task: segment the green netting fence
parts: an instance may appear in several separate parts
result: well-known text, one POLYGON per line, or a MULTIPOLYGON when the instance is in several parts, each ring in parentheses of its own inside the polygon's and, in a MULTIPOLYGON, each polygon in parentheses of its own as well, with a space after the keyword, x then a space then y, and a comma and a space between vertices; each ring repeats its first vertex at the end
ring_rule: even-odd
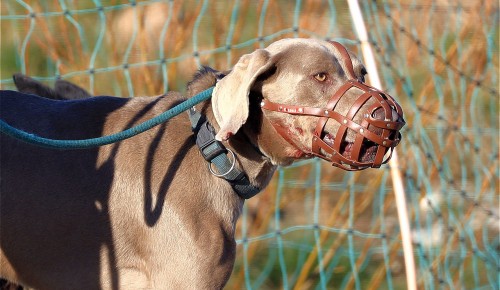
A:
MULTIPOLYGON (((500 263, 499 218, 499 2, 492 0, 359 1, 384 86, 404 107, 407 124, 398 151, 410 218, 419 289, 500 289, 500 263)), ((12 74, 20 71, 50 85, 59 77, 75 83, 97 95, 138 96, 157 95, 169 90, 185 91, 185 85, 200 65, 208 65, 221 70, 229 69, 241 55, 285 37, 311 37, 338 40, 360 55, 360 43, 355 33, 347 2, 334 0, 131 1, 105 0, 101 1, 51 0, 43 1, 1 0, 0 84, 2 89, 13 89, 12 74)), ((402 246, 389 167, 352 173, 342 171, 318 160, 309 160, 279 170, 268 188, 246 204, 237 229, 237 262, 226 289, 406 289, 406 284, 402 246)))

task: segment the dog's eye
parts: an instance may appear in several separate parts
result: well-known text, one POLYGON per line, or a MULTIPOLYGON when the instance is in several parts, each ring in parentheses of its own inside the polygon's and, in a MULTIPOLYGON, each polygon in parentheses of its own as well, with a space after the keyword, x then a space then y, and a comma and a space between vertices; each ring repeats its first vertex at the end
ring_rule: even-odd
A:
POLYGON ((327 74, 325 73, 319 73, 315 75, 314 76, 314 77, 317 81, 322 82, 326 81, 327 77, 327 74))

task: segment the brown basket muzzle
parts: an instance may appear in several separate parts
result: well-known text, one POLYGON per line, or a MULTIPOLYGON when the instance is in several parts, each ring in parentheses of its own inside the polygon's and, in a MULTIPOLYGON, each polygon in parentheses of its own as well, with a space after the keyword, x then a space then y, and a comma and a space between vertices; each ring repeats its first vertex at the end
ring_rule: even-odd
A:
MULTIPOLYGON (((348 81, 337 90, 324 108, 319 108, 278 104, 264 99, 260 104, 263 109, 295 115, 306 115, 320 117, 315 128, 310 152, 305 152, 332 162, 332 165, 351 171, 365 169, 371 167, 377 168, 389 161, 392 156, 393 149, 400 141, 401 137, 400 130, 405 125, 402 108, 390 95, 356 80, 349 55, 343 46, 338 43, 332 43, 342 54, 351 77, 348 81), (349 90, 354 88, 361 89, 361 93, 350 107, 345 116, 335 111, 336 106, 349 90), (325 137, 329 133, 324 130, 329 119, 335 120, 340 126, 333 139, 325 137), (348 142, 346 138, 349 129, 355 132, 354 141, 348 142), (353 120, 361 114, 362 118, 358 123, 353 120), (391 151, 389 156, 385 158, 387 151, 391 151), (327 143, 326 138, 333 142, 327 143), (367 110, 365 104, 370 104, 367 110), (361 108, 365 111, 360 112, 361 108)), ((300 149, 293 141, 287 130, 278 124, 272 123, 277 132, 294 147, 300 149)))
POLYGON ((377 168, 389 161, 392 155, 393 149, 400 141, 401 137, 400 130, 405 124, 402 109, 391 96, 372 87, 354 80, 350 80, 341 87, 329 102, 323 116, 318 121, 312 143, 312 154, 333 162, 333 165, 348 170, 359 170, 371 167, 377 168), (363 91, 351 107, 345 116, 334 111, 335 107, 340 99, 352 88, 357 88, 363 91), (326 123, 329 119, 333 119, 340 124, 332 145, 324 141, 326 123), (355 132, 354 142, 347 142, 346 138, 348 129, 355 132), (370 100, 375 100, 366 112, 360 112, 361 108, 370 100), (369 150, 373 157, 366 161, 362 159, 369 150), (359 114, 363 115, 360 123, 354 122, 354 117, 359 114), (386 152, 391 151, 389 156, 384 159, 386 152))

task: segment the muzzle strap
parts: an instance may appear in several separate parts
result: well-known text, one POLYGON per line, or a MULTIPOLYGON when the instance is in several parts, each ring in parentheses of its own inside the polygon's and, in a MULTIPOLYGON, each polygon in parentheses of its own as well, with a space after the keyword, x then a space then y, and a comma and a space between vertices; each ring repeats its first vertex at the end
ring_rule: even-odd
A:
POLYGON ((343 45, 338 42, 333 41, 329 41, 337 50, 341 55, 347 70, 348 76, 348 78, 353 79, 357 79, 356 74, 355 74, 351 58, 347 50, 343 45))

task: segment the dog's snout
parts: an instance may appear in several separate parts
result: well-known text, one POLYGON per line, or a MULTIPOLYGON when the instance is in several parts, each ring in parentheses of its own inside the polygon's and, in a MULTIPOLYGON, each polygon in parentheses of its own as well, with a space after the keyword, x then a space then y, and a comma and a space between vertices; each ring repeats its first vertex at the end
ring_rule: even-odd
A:
POLYGON ((389 120, 393 122, 402 122, 404 123, 403 117, 399 115, 396 110, 392 109, 391 108, 390 116, 386 116, 386 114, 385 110, 381 107, 379 107, 372 112, 372 118, 382 121, 387 120, 389 120))

